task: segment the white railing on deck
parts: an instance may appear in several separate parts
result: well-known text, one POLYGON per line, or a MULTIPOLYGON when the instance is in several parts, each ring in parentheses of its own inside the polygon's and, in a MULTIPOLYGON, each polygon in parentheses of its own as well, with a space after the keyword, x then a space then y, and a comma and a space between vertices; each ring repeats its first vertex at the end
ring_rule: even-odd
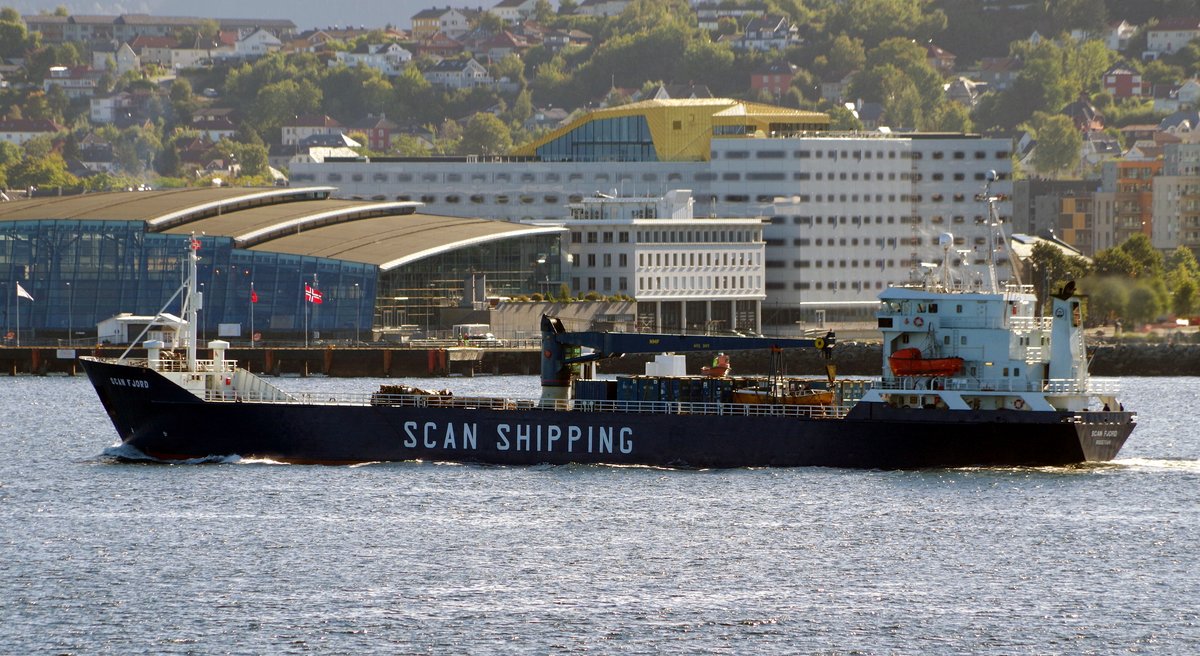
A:
MULTIPOLYGON (((131 358, 120 361, 124 364, 137 367, 143 367, 162 372, 184 372, 188 371, 186 359, 169 359, 165 358, 152 361, 142 358, 131 358)), ((225 360, 221 362, 222 368, 214 369, 215 360, 196 360, 196 372, 233 372, 237 366, 237 360, 225 360)))
POLYGON ((1011 393, 1032 392, 1054 395, 1071 394, 1113 395, 1119 392, 1119 383, 1118 379, 1092 378, 1082 381, 1070 379, 1054 379, 1046 381, 1031 381, 1015 378, 991 379, 966 379, 934 377, 930 378, 909 377, 883 380, 876 383, 877 389, 909 391, 949 390, 959 392, 1007 392, 1011 393))
POLYGON ((1049 317, 1033 317, 1009 316, 1009 325, 1013 330, 1026 331, 1041 330, 1046 331, 1051 330, 1053 319, 1049 317))
POLYGON ((458 408, 466 410, 576 411, 589 412, 680 415, 685 414, 731 416, 787 416, 834 419, 843 417, 849 410, 849 406, 718 403, 655 401, 541 400, 492 397, 467 397, 424 395, 352 394, 327 395, 316 393, 293 393, 288 400, 209 389, 203 399, 210 402, 242 402, 353 406, 374 406, 458 408))

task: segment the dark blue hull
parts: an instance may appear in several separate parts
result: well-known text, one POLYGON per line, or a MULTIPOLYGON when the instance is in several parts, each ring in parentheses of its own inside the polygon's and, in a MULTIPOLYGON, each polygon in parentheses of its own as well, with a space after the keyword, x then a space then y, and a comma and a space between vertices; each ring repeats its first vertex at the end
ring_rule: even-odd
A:
POLYGON ((859 403, 845 418, 637 413, 488 408, 204 402, 149 369, 85 360, 84 366, 122 441, 148 455, 169 460, 235 455, 287 462, 336 464, 378 461, 430 460, 514 465, 584 463, 700 468, 784 466, 821 466, 880 469, 979 466, 1044 466, 1111 460, 1135 426, 1129 412, 1086 413, 897 409, 881 404, 859 403))

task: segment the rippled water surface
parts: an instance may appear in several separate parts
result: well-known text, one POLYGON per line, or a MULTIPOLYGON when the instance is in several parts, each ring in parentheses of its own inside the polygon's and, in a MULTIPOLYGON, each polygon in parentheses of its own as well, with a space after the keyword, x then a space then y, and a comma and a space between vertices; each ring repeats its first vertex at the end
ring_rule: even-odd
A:
MULTIPOLYGON (((494 467, 406 463, 341 467, 293 466, 247 461, 186 465, 130 464, 102 455, 117 439, 87 382, 81 378, 0 378, 0 444, 0 653, 308 654, 507 653, 1200 654, 1200 433, 1195 424, 1198 378, 1125 379, 1125 406, 1138 411, 1142 422, 1115 464, 1059 469, 868 472, 825 469, 690 471, 605 467, 494 467)), ((535 394, 532 376, 442 380, 458 393, 535 394)), ((370 391, 379 380, 296 379, 280 381, 288 389, 339 392, 370 391)))

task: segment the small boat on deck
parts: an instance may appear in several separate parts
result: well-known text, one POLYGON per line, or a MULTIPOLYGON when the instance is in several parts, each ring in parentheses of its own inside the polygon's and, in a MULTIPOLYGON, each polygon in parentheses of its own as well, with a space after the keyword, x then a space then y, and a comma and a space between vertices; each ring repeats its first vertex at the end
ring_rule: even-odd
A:
POLYGON ((715 357, 711 366, 701 366, 701 374, 708 377, 721 378, 729 375, 731 368, 730 359, 728 355, 721 353, 715 357))
POLYGON ((761 386, 733 389, 731 393, 732 403, 759 404, 799 405, 809 406, 818 405, 833 405, 836 396, 832 390, 813 387, 808 381, 796 379, 787 379, 778 383, 761 386))
POLYGON ((954 376, 963 368, 964 359, 960 357, 924 358, 919 348, 902 348, 888 356, 888 363, 894 376, 954 376))

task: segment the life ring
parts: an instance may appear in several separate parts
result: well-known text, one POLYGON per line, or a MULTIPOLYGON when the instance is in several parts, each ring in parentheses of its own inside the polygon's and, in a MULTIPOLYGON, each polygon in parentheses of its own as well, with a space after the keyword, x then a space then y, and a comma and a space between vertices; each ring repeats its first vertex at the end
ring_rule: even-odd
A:
POLYGON ((923 318, 918 316, 913 320, 913 324, 917 327, 919 327, 923 326, 924 322, 923 318))
POLYGON ((1016 409, 1021 410, 1025 405, 1024 400, 1019 398, 1014 401, 1013 406, 1016 409))
POLYGON ((814 346, 817 350, 824 349, 825 345, 825 340, 819 337, 814 340, 814 346))

